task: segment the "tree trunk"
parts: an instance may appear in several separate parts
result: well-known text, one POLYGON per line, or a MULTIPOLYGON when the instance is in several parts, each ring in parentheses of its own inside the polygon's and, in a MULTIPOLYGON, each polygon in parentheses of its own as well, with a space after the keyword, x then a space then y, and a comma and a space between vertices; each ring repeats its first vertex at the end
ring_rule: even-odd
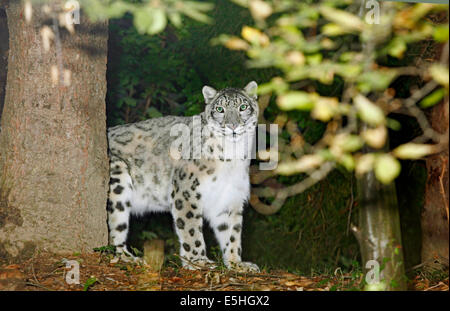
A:
POLYGON ((2 113, 3 108, 5 93, 6 78, 7 68, 7 57, 9 48, 8 45, 8 31, 6 15, 6 11, 2 8, 0 3, 0 120, 2 113))
POLYGON ((81 15, 81 23, 75 26, 76 33, 72 34, 57 26, 43 11, 39 4, 34 4, 32 20, 29 24, 24 20, 22 1, 10 1, 6 6, 9 34, 9 56, 5 102, 1 122, 0 151, 0 261, 8 262, 19 261, 31 256, 37 250, 45 250, 60 253, 77 251, 90 252, 92 248, 107 244, 106 204, 108 173, 105 102, 106 84, 107 22, 93 24, 81 15), (44 50, 41 30, 43 25, 48 25, 56 34, 49 51, 44 50), (59 69, 56 79, 52 78, 52 66, 59 69))
POLYGON ((367 285, 365 289, 374 290, 406 290, 403 255, 401 239, 400 223, 395 184, 383 185, 377 180, 373 172, 358 178, 357 186, 360 205, 359 212, 359 228, 355 232, 360 245, 360 249, 362 257, 363 267, 365 271, 367 285), (372 260, 376 261, 376 263, 368 262, 372 260))
MULTIPOLYGON (((421 253, 422 261, 427 266, 439 268, 442 264, 448 267, 449 263, 449 161, 449 153, 448 148, 439 154, 433 155, 426 159, 426 164, 428 176, 425 192, 425 199, 421 222, 422 228, 422 251, 421 253)), ((437 131, 443 133, 448 129, 449 123, 448 96, 444 102, 432 108, 430 115, 431 126, 437 131)))
MULTIPOLYGON (((400 220, 397 198, 396 187, 394 181, 387 185, 380 183, 377 179, 373 171, 357 178, 357 188, 359 204, 358 217, 358 222, 359 228, 352 228, 359 243, 366 283, 365 290, 406 290, 406 278, 404 264, 404 260, 401 237, 400 220)), ((374 151, 368 147, 364 147, 362 151, 367 152, 374 151)), ((388 151, 389 143, 387 140, 383 150, 388 151)), ((361 123, 361 130, 367 130, 367 125, 361 123)))

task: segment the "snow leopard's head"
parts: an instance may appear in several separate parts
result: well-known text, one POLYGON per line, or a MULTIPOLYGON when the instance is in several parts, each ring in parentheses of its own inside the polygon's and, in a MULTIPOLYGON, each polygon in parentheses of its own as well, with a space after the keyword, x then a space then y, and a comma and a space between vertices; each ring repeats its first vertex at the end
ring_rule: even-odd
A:
POLYGON ((245 133, 254 130, 256 126, 259 112, 256 93, 257 89, 257 83, 253 80, 242 89, 236 88, 226 88, 218 91, 209 86, 204 86, 202 90, 206 105, 205 114, 208 124, 217 134, 230 137, 234 140, 237 139, 245 133))

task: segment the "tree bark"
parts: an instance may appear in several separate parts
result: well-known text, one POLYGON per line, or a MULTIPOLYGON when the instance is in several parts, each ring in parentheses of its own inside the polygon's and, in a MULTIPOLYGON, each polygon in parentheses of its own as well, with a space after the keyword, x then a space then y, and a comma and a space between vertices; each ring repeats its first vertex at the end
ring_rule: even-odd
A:
POLYGON ((357 186, 360 206, 359 211, 359 229, 354 230, 360 245, 363 267, 365 270, 365 276, 370 271, 375 278, 370 279, 366 277, 368 284, 365 289, 374 290, 406 290, 406 285, 403 254, 401 238, 400 221, 397 202, 395 183, 384 185, 377 180, 373 172, 366 174, 358 179, 357 186), (370 264, 371 259, 376 261, 377 265, 370 264))
POLYGON ((21 1, 10 1, 6 6, 9 34, 9 51, 7 83, 0 138, 0 261, 11 262, 23 260, 33 255, 36 250, 45 250, 58 253, 78 251, 89 252, 92 248, 107 244, 106 204, 108 173, 105 102, 107 49, 107 22, 93 24, 81 15, 81 23, 75 26, 76 32, 72 34, 55 25, 38 4, 33 5, 33 15, 30 23, 25 22, 21 1), (41 30, 47 24, 56 34, 49 51, 44 51, 41 30), (52 65, 59 69, 56 83, 51 73, 52 65))
MULTIPOLYGON (((422 261, 426 266, 439 268, 442 264, 448 267, 449 263, 449 161, 449 153, 448 149, 438 154, 427 157, 426 164, 428 175, 425 193, 425 199, 421 222, 422 230, 422 251, 421 253, 422 261)), ((438 132, 445 133, 449 126, 448 96, 444 102, 432 108, 429 118, 432 126, 438 132)))
POLYGON ((2 113, 3 108, 5 93, 6 77, 7 69, 7 57, 9 48, 8 43, 8 31, 6 15, 6 11, 2 7, 0 2, 0 120, 2 113))
MULTIPOLYGON (((365 273, 365 279, 366 283, 365 290, 406 290, 406 279, 401 234, 400 220, 395 182, 385 185, 378 181, 373 171, 358 177, 357 182, 357 190, 359 203, 358 216, 358 224, 359 228, 354 227, 352 228, 359 243, 362 260, 362 267, 365 273)), ((389 141, 387 140, 383 149, 386 152, 389 148, 389 141)), ((368 147, 364 147, 362 152, 369 152, 374 151, 368 147)), ((363 123, 360 130, 367 130, 367 125, 363 123)))

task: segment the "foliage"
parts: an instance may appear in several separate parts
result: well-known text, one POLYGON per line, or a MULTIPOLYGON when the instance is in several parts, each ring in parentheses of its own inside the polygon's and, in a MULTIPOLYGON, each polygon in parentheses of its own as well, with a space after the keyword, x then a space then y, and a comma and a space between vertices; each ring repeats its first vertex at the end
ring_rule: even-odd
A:
POLYGON ((97 277, 91 276, 93 277, 88 278, 84 284, 83 289, 83 291, 88 291, 94 284, 98 282, 99 281, 95 278, 97 277))
POLYGON ((274 70, 245 70, 245 54, 231 51, 221 46, 210 47, 210 40, 224 31, 238 34, 244 22, 251 22, 251 16, 242 9, 227 1, 217 1, 210 17, 215 21, 211 26, 190 20, 186 21, 183 28, 179 29, 169 26, 157 36, 146 36, 139 33, 134 26, 129 15, 119 20, 110 21, 111 36, 108 75, 108 123, 112 125, 131 122, 162 115, 194 115, 203 111, 203 98, 200 90, 206 83, 218 88, 233 86, 242 87, 252 80, 263 81, 270 78, 274 70))
MULTIPOLYGON (((420 108, 428 108, 440 102, 444 97, 448 98, 448 65, 444 55, 442 60, 423 61, 416 68, 417 58, 406 52, 426 40, 433 44, 445 43, 448 49, 448 26, 434 22, 440 15, 446 17, 447 5, 411 4, 369 1, 371 6, 366 10, 355 2, 346 0, 306 1, 301 2, 289 0, 271 1, 253 0, 235 2, 249 9, 255 22, 243 26, 239 36, 224 34, 217 37, 212 43, 221 44, 232 50, 245 51, 249 59, 247 65, 251 68, 278 68, 282 73, 259 87, 259 94, 275 94, 278 107, 286 111, 298 110, 308 112, 312 118, 326 124, 326 129, 318 142, 312 145, 299 138, 302 134, 291 130, 290 136, 279 138, 285 141, 279 149, 281 161, 276 172, 282 175, 305 174, 310 185, 327 175, 335 165, 360 175, 373 170, 382 183, 389 184, 399 175, 401 167, 399 160, 408 159, 418 159, 441 150, 448 145, 448 133, 442 135, 433 131, 420 108), (401 125, 389 116, 394 112, 407 114, 416 117, 421 128, 420 135, 393 150, 387 150, 387 130, 398 130, 401 125), (407 76, 410 84, 409 89, 396 87, 396 83, 407 76), (362 16, 352 13, 359 10, 362 16), (365 153, 367 147, 371 152, 365 153)), ((304 191, 305 187, 300 186, 287 190, 275 191, 261 190, 256 192, 259 197, 275 198, 273 206, 281 206, 288 196, 304 191)), ((289 125, 288 120, 281 125, 289 125)))

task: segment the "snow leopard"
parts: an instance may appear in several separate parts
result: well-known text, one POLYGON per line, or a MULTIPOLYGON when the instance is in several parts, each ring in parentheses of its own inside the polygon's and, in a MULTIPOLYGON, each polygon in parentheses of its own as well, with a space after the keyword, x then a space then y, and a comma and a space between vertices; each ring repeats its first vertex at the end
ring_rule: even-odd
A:
POLYGON ((127 238, 130 215, 142 215, 148 212, 170 212, 173 217, 174 228, 179 240, 180 248, 179 252, 183 267, 187 269, 199 269, 207 267, 215 267, 216 263, 208 258, 203 233, 203 222, 207 222, 212 228, 221 250, 223 262, 228 269, 250 272, 259 272, 257 264, 242 261, 241 237, 243 221, 243 208, 249 198, 250 192, 249 168, 259 112, 257 100, 257 83, 252 81, 243 88, 227 88, 218 90, 206 85, 202 89, 205 105, 204 112, 192 117, 165 116, 113 127, 108 129, 110 168, 109 194, 107 204, 109 235, 109 243, 115 247, 118 257, 127 260, 140 261, 127 248, 127 238))

